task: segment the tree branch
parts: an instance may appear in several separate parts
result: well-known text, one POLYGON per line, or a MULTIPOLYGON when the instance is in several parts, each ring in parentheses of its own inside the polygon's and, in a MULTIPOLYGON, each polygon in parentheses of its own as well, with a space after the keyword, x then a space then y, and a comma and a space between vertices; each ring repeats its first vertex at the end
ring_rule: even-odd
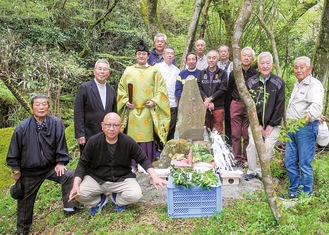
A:
POLYGON ((88 52, 90 48, 89 47, 90 40, 91 34, 95 27, 107 18, 111 12, 112 12, 118 1, 119 0, 114 0, 113 4, 111 6, 109 3, 112 0, 109 0, 108 5, 105 13, 100 17, 92 24, 88 27, 85 38, 86 40, 83 50, 79 53, 79 56, 82 57, 88 52))
POLYGON ((271 175, 270 166, 270 158, 267 154, 266 148, 261 133, 259 129, 259 124, 255 104, 249 93, 245 84, 244 78, 242 73, 241 60, 241 56, 240 41, 245 27, 250 17, 252 9, 252 0, 244 0, 244 5, 240 11, 239 15, 235 23, 232 48, 233 48, 233 56, 234 74, 235 82, 237 86, 239 93, 245 105, 248 112, 248 116, 252 133, 256 146, 260 161, 262 173, 262 177, 265 191, 267 196, 268 203, 276 220, 284 224, 287 222, 283 215, 281 210, 281 206, 277 199, 273 182, 271 175))

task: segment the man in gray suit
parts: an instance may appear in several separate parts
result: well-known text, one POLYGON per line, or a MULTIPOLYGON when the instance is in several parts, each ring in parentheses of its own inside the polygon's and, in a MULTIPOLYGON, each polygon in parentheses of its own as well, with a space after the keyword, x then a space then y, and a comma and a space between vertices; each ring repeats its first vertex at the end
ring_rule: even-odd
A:
POLYGON ((98 133, 102 131, 101 127, 101 123, 105 115, 110 112, 117 112, 116 95, 115 90, 109 85, 106 82, 110 75, 110 65, 108 61, 104 59, 100 59, 96 61, 95 66, 93 70, 94 75, 94 79, 90 81, 83 83, 79 88, 76 97, 74 111, 74 116, 75 136, 77 139, 80 146, 80 153, 82 153, 84 146, 89 138, 93 135, 98 133))

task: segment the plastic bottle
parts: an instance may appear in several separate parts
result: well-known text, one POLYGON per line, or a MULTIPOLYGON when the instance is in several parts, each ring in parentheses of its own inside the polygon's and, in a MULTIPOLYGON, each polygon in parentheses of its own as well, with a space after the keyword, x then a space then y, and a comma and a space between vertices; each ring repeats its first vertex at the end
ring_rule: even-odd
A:
POLYGON ((174 139, 176 140, 180 139, 178 129, 176 124, 176 126, 174 134, 174 139))
POLYGON ((190 166, 192 166, 193 162, 193 155, 191 147, 189 150, 187 161, 190 166))
POLYGON ((207 131, 206 126, 204 126, 203 140, 205 141, 209 141, 209 135, 207 131))

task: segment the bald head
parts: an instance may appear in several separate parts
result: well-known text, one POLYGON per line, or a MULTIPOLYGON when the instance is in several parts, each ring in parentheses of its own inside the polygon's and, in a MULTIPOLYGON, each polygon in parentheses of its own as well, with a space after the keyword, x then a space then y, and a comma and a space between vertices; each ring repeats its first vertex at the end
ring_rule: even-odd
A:
POLYGON ((120 116, 117 113, 111 112, 107 114, 106 114, 103 120, 103 123, 113 122, 117 122, 117 123, 121 124, 121 120, 120 116))
POLYGON ((195 44, 195 48, 196 52, 199 57, 203 57, 204 53, 206 49, 206 44, 204 40, 202 39, 200 39, 196 41, 195 44))
POLYGON ((113 112, 106 114, 101 124, 102 128, 103 133, 104 132, 106 139, 107 142, 111 144, 115 144, 118 139, 118 136, 120 132, 121 124, 121 119, 119 115, 113 112))

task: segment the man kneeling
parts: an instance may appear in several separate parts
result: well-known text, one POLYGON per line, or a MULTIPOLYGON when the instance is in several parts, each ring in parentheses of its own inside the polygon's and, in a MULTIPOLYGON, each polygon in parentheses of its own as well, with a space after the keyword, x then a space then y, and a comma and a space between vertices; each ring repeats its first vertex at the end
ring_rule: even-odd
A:
POLYGON ((107 194, 115 204, 115 209, 120 212, 126 209, 126 205, 136 203, 142 196, 141 188, 136 179, 136 175, 131 170, 131 160, 133 159, 147 171, 152 179, 155 188, 166 186, 167 181, 163 180, 157 176, 150 162, 137 143, 130 137, 120 132, 121 122, 120 116, 115 113, 109 113, 104 118, 101 124, 103 132, 99 133, 90 138, 86 145, 82 154, 75 172, 74 184, 70 193, 71 201, 74 197, 78 201, 88 206, 91 206, 90 215, 95 215, 108 201, 107 194))

